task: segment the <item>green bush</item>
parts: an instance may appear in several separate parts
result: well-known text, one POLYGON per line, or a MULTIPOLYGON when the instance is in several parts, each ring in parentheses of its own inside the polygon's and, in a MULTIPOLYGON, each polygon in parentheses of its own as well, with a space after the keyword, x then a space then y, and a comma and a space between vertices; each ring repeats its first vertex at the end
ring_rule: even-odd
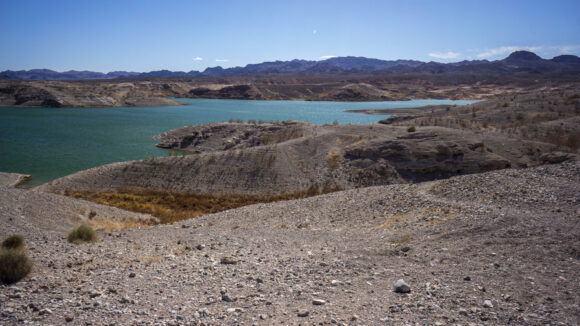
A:
POLYGON ((5 249, 23 249, 24 245, 23 236, 21 235, 15 234, 10 236, 3 240, 1 247, 5 249))
POLYGON ((29 260, 24 250, 12 249, 0 249, 0 281, 7 284, 14 283, 19 281, 28 275, 32 268, 32 264, 29 260))
POLYGON ((97 238, 96 232, 89 225, 83 224, 78 227, 69 233, 67 240, 69 242, 77 244, 79 243, 96 242, 97 238))
POLYGON ((407 128, 407 132, 414 132, 416 131, 416 127, 415 126, 411 126, 407 128))

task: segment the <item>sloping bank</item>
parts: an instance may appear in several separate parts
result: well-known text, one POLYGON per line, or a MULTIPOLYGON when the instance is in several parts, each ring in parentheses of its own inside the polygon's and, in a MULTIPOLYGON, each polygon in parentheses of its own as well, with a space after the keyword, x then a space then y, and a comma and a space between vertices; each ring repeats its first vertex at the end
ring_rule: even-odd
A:
MULTIPOLYGON (((69 194, 95 200, 95 194, 107 194, 110 200, 101 202, 116 205, 109 195, 121 193, 174 198, 176 194, 203 195, 223 204, 223 199, 246 195, 247 203, 295 198, 342 189, 401 183, 412 183, 511 167, 526 167, 542 163, 542 156, 554 147, 550 144, 479 134, 472 132, 440 127, 420 127, 414 132, 409 132, 406 127, 378 125, 317 126, 302 122, 289 121, 277 124, 260 124, 222 123, 176 129, 157 136, 161 147, 197 153, 193 155, 175 156, 109 164, 58 179, 37 188, 43 191, 69 194)), ((135 202, 137 198, 129 196, 125 201, 135 202)), ((136 210, 154 214, 155 212, 142 208, 136 210)), ((238 201, 235 207, 244 205, 244 200, 238 201)))

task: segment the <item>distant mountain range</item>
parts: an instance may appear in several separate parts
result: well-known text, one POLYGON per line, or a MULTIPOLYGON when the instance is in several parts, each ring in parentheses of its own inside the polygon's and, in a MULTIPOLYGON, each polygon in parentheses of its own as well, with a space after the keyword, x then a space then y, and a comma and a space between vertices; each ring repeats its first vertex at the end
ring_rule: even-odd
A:
POLYGON ((492 61, 482 60, 464 61, 452 63, 425 62, 413 60, 397 60, 391 61, 359 57, 337 57, 319 61, 300 60, 267 62, 225 69, 219 66, 206 69, 202 72, 196 71, 185 72, 164 70, 141 73, 120 71, 105 73, 86 71, 76 71, 58 72, 46 69, 37 69, 25 71, 15 71, 7 70, 0 73, 0 80, 84 80, 126 78, 216 77, 253 76, 276 75, 344 75, 361 74, 369 75, 396 74, 441 74, 445 73, 478 74, 499 74, 519 72, 535 74, 552 73, 577 74, 580 70, 580 57, 573 55, 563 55, 557 56, 552 59, 543 59, 532 52, 524 51, 516 51, 503 60, 492 61))

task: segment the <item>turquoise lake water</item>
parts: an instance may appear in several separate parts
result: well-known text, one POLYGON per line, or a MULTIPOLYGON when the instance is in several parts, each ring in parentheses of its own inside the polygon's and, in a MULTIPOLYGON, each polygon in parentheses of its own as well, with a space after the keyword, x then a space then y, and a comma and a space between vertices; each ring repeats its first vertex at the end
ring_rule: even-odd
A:
POLYGON ((466 105, 475 101, 425 100, 383 102, 321 102, 299 101, 253 101, 235 100, 179 99, 189 104, 183 106, 123 108, 92 108, 88 109, 70 108, 0 108, 0 171, 27 174, 34 176, 28 184, 40 184, 76 172, 108 163, 141 159, 169 155, 168 151, 155 147, 156 142, 152 137, 165 131, 189 125, 236 120, 299 120, 320 124, 331 123, 336 120, 341 124, 362 124, 375 123, 387 116, 349 113, 343 111, 354 109, 401 108, 429 105, 448 104, 466 105))

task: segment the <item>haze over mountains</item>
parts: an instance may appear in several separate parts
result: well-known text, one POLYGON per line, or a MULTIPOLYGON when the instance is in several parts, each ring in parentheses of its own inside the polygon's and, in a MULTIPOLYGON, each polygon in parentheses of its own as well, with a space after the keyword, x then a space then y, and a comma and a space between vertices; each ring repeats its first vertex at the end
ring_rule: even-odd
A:
POLYGON ((206 69, 202 72, 193 70, 188 72, 163 70, 140 73, 136 72, 117 71, 106 73, 87 71, 76 71, 58 72, 46 69, 39 69, 15 71, 7 70, 0 73, 0 80, 82 80, 128 78, 137 78, 204 77, 224 77, 247 76, 276 75, 339 75, 362 74, 441 74, 445 73, 480 74, 533 73, 531 74, 554 73, 567 75, 580 73, 580 57, 573 55, 562 55, 549 59, 543 59, 532 52, 524 51, 516 51, 504 59, 495 61, 482 60, 464 61, 452 63, 426 62, 411 60, 397 60, 391 61, 359 57, 337 57, 319 61, 299 60, 267 62, 256 64, 249 64, 244 67, 223 68, 219 66, 206 69))

